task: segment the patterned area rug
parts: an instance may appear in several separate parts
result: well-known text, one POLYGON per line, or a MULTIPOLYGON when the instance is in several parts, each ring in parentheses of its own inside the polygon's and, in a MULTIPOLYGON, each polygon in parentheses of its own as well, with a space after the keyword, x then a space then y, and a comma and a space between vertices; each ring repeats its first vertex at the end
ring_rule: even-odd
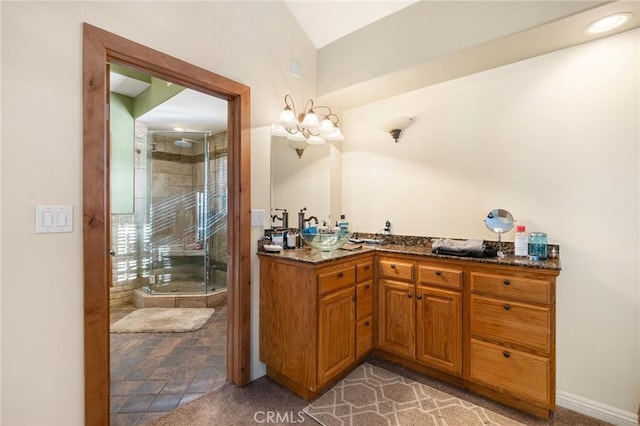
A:
POLYGON ((112 325, 110 329, 111 333, 140 333, 163 332, 186 332, 195 331, 203 327, 206 322, 215 311, 211 308, 143 308, 132 312, 112 325))
POLYGON ((365 363, 304 409, 306 414, 325 426, 337 426, 418 425, 422 426, 433 425, 459 426, 484 425, 524 425, 466 401, 369 364, 365 363))

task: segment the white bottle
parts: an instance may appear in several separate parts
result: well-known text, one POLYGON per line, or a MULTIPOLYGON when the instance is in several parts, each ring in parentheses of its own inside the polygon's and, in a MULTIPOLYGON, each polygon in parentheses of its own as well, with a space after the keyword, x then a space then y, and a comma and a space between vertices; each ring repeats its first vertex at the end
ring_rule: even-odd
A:
POLYGON ((515 256, 528 256, 528 236, 526 232, 526 227, 523 225, 517 225, 516 230, 514 241, 514 252, 515 256))

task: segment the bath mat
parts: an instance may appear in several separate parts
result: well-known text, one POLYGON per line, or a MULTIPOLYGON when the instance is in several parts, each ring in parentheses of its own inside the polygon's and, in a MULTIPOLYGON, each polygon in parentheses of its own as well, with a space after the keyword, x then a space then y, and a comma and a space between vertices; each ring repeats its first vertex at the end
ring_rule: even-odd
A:
POLYGON ((165 332, 188 332, 197 330, 203 327, 206 322, 215 311, 211 308, 143 308, 132 312, 112 325, 110 329, 111 333, 142 333, 165 332))
POLYGON ((306 414, 325 426, 362 425, 480 425, 524 426, 523 424, 461 399, 370 364, 366 363, 357 368, 344 379, 304 409, 306 414))

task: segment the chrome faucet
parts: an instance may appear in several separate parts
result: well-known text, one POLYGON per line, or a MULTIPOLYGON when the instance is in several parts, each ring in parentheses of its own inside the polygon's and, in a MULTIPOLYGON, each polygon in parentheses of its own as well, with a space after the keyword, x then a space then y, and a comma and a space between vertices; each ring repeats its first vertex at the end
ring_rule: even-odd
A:
POLYGON ((279 219, 282 223, 282 228, 288 228, 288 216, 289 214, 286 209, 279 209, 277 208, 273 210, 279 211, 283 211, 280 217, 277 216, 277 214, 271 216, 271 220, 274 222, 279 219))
POLYGON ((304 228, 304 226, 305 222, 309 222, 313 220, 317 226, 317 224, 319 224, 318 218, 314 216, 311 216, 307 218, 305 218, 306 207, 303 207, 298 214, 298 228, 301 232, 304 228))

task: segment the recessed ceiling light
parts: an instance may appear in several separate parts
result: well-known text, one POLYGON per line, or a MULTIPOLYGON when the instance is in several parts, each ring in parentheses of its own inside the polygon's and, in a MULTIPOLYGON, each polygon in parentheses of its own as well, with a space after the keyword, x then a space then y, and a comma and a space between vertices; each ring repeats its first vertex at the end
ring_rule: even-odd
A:
POLYGON ((184 131, 185 129, 181 127, 173 127, 173 130, 176 131, 184 131))
POLYGON ((624 12, 620 13, 617 13, 600 19, 592 23, 585 29, 588 34, 597 34, 609 31, 614 29, 620 26, 626 22, 631 18, 632 14, 628 12, 624 12))

